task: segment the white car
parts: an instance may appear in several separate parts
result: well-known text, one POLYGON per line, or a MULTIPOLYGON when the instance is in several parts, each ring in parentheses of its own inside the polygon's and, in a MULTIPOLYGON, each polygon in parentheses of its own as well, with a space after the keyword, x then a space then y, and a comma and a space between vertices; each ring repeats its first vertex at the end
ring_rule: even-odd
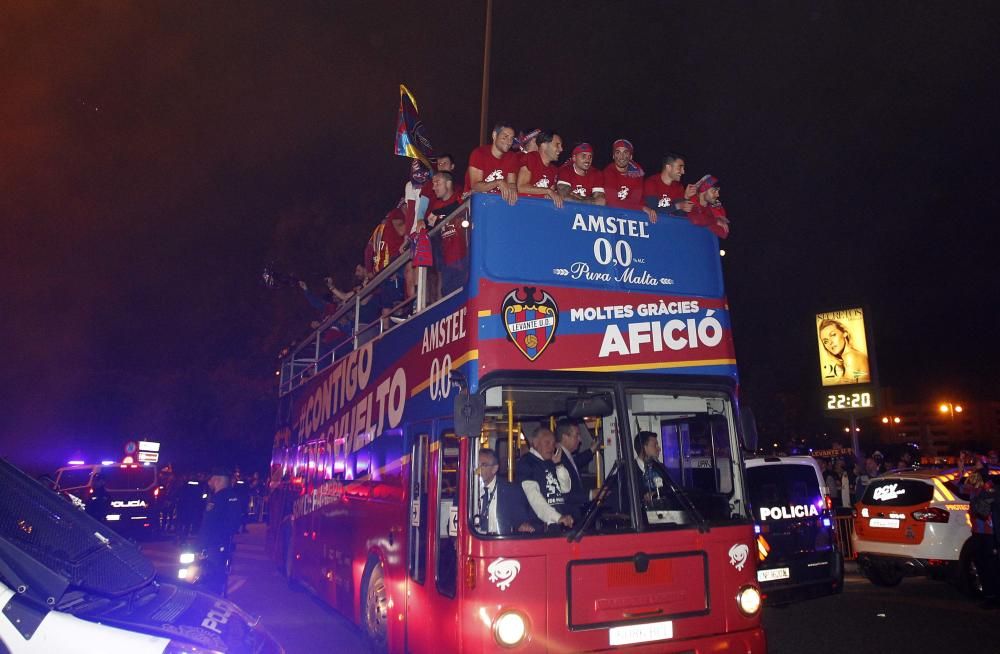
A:
POLYGON ((968 498, 960 493, 957 470, 915 470, 889 472, 872 480, 860 502, 856 506, 853 540, 860 571, 876 585, 896 586, 907 576, 925 575, 957 581, 964 590, 975 593, 980 587, 977 571, 967 544, 972 533, 968 498))
POLYGON ((7 654, 155 654, 228 653, 281 654, 283 649, 244 612, 228 601, 194 589, 158 582, 152 565, 132 544, 0 458, 0 590, 0 653, 7 654))

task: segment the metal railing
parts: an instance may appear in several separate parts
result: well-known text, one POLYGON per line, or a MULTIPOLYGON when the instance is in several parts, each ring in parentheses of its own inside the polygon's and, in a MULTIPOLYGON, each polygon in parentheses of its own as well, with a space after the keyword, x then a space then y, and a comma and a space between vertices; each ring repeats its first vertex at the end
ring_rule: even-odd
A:
POLYGON ((850 514, 835 516, 834 520, 835 546, 837 550, 841 552, 845 561, 850 560, 855 560, 858 554, 855 552, 852 538, 854 522, 854 517, 850 514))
MULTIPOLYGON (((429 293, 425 268, 416 269, 416 294, 411 298, 404 292, 402 301, 384 311, 379 310, 381 315, 369 316, 371 320, 362 320, 364 307, 390 284, 404 283, 404 270, 412 259, 412 249, 407 249, 347 300, 337 311, 327 318, 282 360, 280 369, 279 396, 286 395, 361 346, 393 328, 400 322, 423 311, 428 305, 429 293)), ((469 202, 467 201, 428 232, 428 239, 439 239, 445 225, 455 220, 469 220, 469 202)))

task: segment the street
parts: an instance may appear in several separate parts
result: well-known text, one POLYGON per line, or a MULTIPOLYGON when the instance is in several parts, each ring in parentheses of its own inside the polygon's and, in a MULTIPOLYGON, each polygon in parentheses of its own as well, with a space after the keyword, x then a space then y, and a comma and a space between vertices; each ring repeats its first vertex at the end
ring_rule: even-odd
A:
MULTIPOLYGON (((771 654, 858 654, 870 652, 911 654, 956 648, 988 654, 1000 651, 1000 641, 990 630, 1000 617, 1000 611, 982 610, 978 602, 969 600, 947 583, 911 577, 895 588, 878 588, 855 573, 853 563, 848 565, 844 594, 776 608, 765 607, 763 619, 771 654)), ((291 589, 264 551, 265 525, 251 524, 250 533, 239 535, 230 585, 230 598, 253 616, 260 616, 266 629, 282 644, 288 654, 310 654, 316 652, 368 652, 366 642, 357 628, 303 590, 291 589)), ((177 546, 171 541, 144 543, 143 550, 166 579, 176 578, 177 546)))

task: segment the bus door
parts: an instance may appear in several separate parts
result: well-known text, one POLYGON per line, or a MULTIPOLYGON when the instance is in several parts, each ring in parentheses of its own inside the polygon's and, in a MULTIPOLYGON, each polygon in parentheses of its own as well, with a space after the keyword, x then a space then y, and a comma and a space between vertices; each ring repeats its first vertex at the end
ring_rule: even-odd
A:
MULTIPOLYGON (((458 609, 458 558, 460 466, 460 442, 450 420, 438 422, 433 439, 423 462, 414 461, 414 471, 411 479, 418 479, 416 467, 422 463, 426 466, 426 510, 416 503, 417 495, 411 483, 411 511, 410 584, 413 591, 408 597, 406 626, 408 648, 417 651, 457 651, 459 647, 457 623, 458 609), (422 583, 413 575, 423 573, 422 583), (413 526, 415 514, 421 525, 413 526)), ((414 454, 419 456, 419 439, 414 446, 414 454)))

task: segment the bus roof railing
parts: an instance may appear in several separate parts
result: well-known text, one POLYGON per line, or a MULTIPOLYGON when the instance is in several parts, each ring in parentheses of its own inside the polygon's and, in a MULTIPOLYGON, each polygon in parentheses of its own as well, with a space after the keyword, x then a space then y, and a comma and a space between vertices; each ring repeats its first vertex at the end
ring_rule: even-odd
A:
MULTIPOLYGON (((362 345, 395 327, 397 320, 401 322, 411 315, 416 315, 426 308, 428 293, 425 272, 417 275, 417 293, 411 297, 406 297, 388 310, 386 315, 377 315, 369 322, 361 323, 362 306, 371 301, 375 294, 381 292, 383 285, 399 282, 397 276, 412 259, 412 249, 408 248, 360 289, 345 300, 340 308, 328 317, 283 359, 280 368, 279 396, 283 396, 305 384, 319 373, 329 368, 362 345), (350 330, 346 332, 341 327, 346 327, 350 330)), ((468 210, 470 202, 466 200, 454 211, 427 232, 430 238, 438 237, 444 226, 468 210)))

